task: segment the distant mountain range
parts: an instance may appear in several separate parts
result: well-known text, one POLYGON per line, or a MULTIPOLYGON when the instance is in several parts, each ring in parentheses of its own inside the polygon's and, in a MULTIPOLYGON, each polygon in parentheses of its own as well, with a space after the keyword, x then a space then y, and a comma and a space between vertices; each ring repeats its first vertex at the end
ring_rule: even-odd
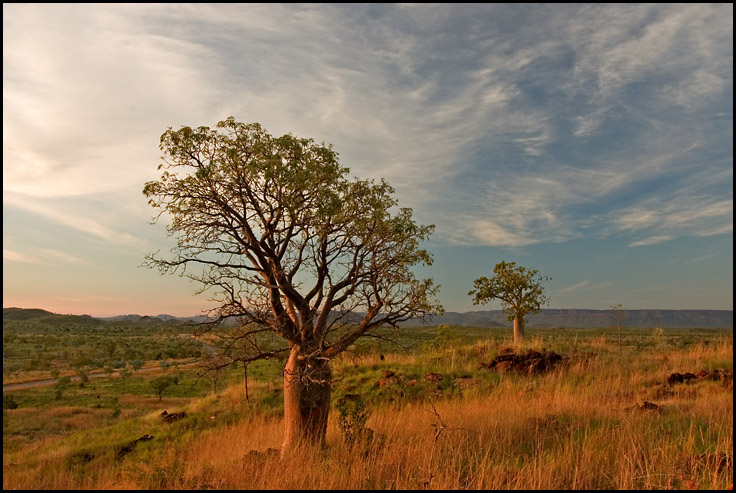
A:
MULTIPOLYGON (((733 310, 671 310, 639 309, 637 310, 625 310, 626 316, 622 321, 622 325, 627 327, 698 328, 733 328, 733 310)), ((617 325, 616 314, 611 310, 565 309, 543 309, 537 314, 526 316, 526 328, 544 328, 555 327, 578 328, 608 327, 617 325)), ((444 315, 432 317, 431 325, 445 324, 449 325, 483 327, 511 327, 512 323, 508 319, 507 315, 499 310, 492 311, 479 311, 460 313, 446 311, 444 315)))
MULTIPOLYGON (((622 326, 648 328, 654 327, 671 328, 733 328, 733 310, 669 310, 641 309, 639 310, 626 310, 626 316, 622 322, 622 326)), ((198 323, 206 320, 205 316, 179 317, 163 314, 152 316, 142 316, 135 314, 96 318, 86 315, 61 315, 38 309, 3 308, 3 320, 31 321, 51 325, 77 324, 90 325, 104 324, 110 322, 125 322, 137 324, 165 324, 198 323)), ((539 314, 527 316, 527 328, 549 328, 553 327, 584 328, 610 327, 617 325, 615 313, 611 310, 562 309, 542 309, 539 314)), ((456 326, 465 326, 495 328, 508 328, 512 325, 505 314, 499 310, 460 313, 456 312, 447 312, 441 316, 436 316, 427 321, 413 320, 401 325, 408 327, 422 325, 435 325, 444 324, 456 326)))

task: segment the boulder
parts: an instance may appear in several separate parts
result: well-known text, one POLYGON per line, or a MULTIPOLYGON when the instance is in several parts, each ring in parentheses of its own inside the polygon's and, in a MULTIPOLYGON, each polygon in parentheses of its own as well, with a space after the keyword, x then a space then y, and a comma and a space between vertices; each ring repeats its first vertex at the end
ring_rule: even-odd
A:
POLYGON ((427 372, 429 373, 426 373, 424 378, 429 381, 436 382, 438 382, 442 380, 442 375, 437 373, 427 372))
POLYGON ((163 411, 160 415, 160 419, 165 423, 171 423, 187 416, 185 412, 181 412, 167 413, 167 411, 163 411))
POLYGON ((388 377, 380 379, 378 383, 379 388, 380 387, 384 387, 390 385, 397 384, 398 382, 398 378, 394 375, 388 377))
POLYGON ((126 445, 120 447, 115 450, 115 454, 117 459, 121 458, 132 451, 139 442, 152 440, 154 437, 148 434, 146 434, 126 445))
POLYGON ((682 383, 684 380, 683 375, 678 372, 674 372, 670 374, 671 375, 667 378, 667 382, 669 385, 673 385, 676 383, 682 383))
POLYGON ((506 352, 498 355, 490 363, 481 363, 480 369, 492 369, 500 373, 504 373, 513 370, 521 374, 534 375, 542 374, 553 369, 562 359, 562 355, 552 352, 531 350, 524 354, 517 354, 506 352))

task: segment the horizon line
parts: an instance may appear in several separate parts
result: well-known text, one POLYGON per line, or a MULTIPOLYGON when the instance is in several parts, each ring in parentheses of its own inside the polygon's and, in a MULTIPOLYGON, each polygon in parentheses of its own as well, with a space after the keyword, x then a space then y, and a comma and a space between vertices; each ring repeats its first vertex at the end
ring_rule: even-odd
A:
MULTIPOLYGON (((55 315, 74 316, 87 316, 97 319, 132 316, 145 317, 154 317, 166 316, 179 319, 183 319, 206 316, 205 314, 181 316, 182 315, 173 315, 166 313, 159 313, 155 315, 132 313, 105 316, 99 315, 64 313, 53 312, 49 310, 41 308, 3 307, 3 310, 11 309, 28 310, 41 310, 55 315)), ((629 308, 623 307, 621 311, 728 311, 733 312, 733 308, 729 309, 709 309, 687 308, 680 309, 662 308, 629 308)), ((503 312, 503 309, 494 309, 490 310, 482 310, 458 311, 450 310, 444 311, 442 315, 438 314, 428 315, 428 317, 440 316, 450 313, 467 314, 471 313, 492 312, 503 312)), ((565 310, 608 311, 614 311, 610 308, 599 309, 591 308, 554 308, 550 307, 540 309, 540 312, 546 310, 565 310)), ((527 316, 532 316, 536 314, 531 313, 527 316)))

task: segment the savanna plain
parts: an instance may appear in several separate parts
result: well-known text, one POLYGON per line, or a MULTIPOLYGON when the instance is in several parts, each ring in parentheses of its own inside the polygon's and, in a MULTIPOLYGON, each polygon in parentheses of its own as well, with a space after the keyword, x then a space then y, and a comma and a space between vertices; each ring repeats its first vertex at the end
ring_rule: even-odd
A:
POLYGON ((395 342, 371 338, 333 360, 334 388, 325 448, 300 448, 282 457, 278 453, 283 436, 283 362, 276 359, 206 373, 197 362, 204 347, 186 335, 192 331, 187 326, 29 318, 3 321, 3 385, 31 380, 49 380, 45 385, 3 392, 3 489, 733 489, 733 329, 592 328, 588 329, 528 329, 523 347, 512 346, 510 330, 447 326, 411 328, 383 333, 395 342), (522 364, 526 356, 542 360, 543 364, 522 364))

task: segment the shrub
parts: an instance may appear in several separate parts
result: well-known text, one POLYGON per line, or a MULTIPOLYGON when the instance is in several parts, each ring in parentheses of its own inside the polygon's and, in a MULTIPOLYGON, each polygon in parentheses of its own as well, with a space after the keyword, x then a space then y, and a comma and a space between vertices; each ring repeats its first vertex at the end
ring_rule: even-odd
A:
POLYGON ((367 409, 365 401, 360 395, 352 394, 347 394, 336 402, 336 407, 339 413, 338 420, 338 425, 343 435, 345 442, 349 444, 355 443, 364 433, 366 429, 366 422, 371 413, 369 409, 367 409))
POLYGON ((18 408, 18 404, 15 400, 13 396, 9 394, 4 394, 3 397, 3 409, 14 409, 18 408))
POLYGON ((161 401, 164 394, 168 389, 170 387, 176 383, 171 376, 165 375, 156 378, 150 381, 149 384, 161 401))
POLYGON ((425 351, 442 350, 449 349, 458 344, 460 340, 455 331, 453 331, 448 325, 442 324, 439 325, 437 335, 432 339, 424 343, 422 347, 425 351))

